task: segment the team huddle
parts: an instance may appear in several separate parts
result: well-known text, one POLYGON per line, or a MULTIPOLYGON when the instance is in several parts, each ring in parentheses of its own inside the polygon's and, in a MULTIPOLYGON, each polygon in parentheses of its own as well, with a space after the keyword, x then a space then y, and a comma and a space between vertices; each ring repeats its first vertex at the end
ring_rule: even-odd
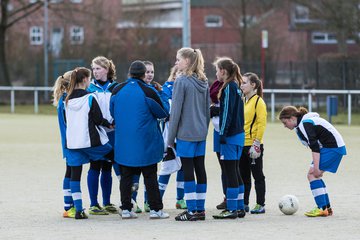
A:
MULTIPOLYGON (((239 66, 231 59, 227 57, 217 58, 213 64, 216 71, 216 79, 210 87, 204 71, 204 60, 200 49, 182 48, 177 51, 175 66, 171 69, 169 77, 163 86, 154 81, 154 65, 149 61, 135 61, 130 64, 127 80, 121 83, 116 82, 116 72, 114 63, 105 57, 100 56, 92 59, 91 70, 83 67, 78 67, 59 76, 55 83, 53 104, 57 107, 63 154, 66 164, 65 176, 63 180, 64 208, 63 218, 88 219, 83 206, 80 182, 83 164, 90 163, 87 179, 87 183, 90 200, 89 215, 107 215, 118 212, 117 207, 110 202, 112 183, 112 168, 120 182, 121 209, 120 214, 123 219, 137 218, 140 212, 149 212, 149 219, 167 219, 170 215, 163 210, 163 199, 171 174, 176 173, 176 208, 185 210, 175 217, 175 221, 200 221, 206 219, 205 206, 207 187, 207 178, 205 166, 206 139, 210 121, 214 124, 213 139, 213 149, 219 161, 224 199, 216 208, 222 211, 212 216, 215 219, 231 219, 244 218, 247 212, 254 214, 265 214, 265 177, 263 171, 264 136, 267 116, 266 105, 262 95, 262 82, 256 74, 250 72, 241 75, 239 66), (144 207, 142 210, 137 202, 139 181, 141 173, 144 180, 144 207), (250 209, 249 200, 252 183, 253 177, 257 199, 254 207, 250 209), (102 191, 102 205, 98 201, 99 184, 102 191)), ((324 171, 336 172, 342 158, 346 153, 345 143, 336 129, 316 113, 307 113, 307 109, 288 106, 281 110, 279 118, 286 128, 295 129, 301 142, 312 150, 313 161, 308 174, 311 189, 317 206, 312 210, 304 214, 309 217, 328 216, 333 214, 325 184, 322 178, 324 171)))

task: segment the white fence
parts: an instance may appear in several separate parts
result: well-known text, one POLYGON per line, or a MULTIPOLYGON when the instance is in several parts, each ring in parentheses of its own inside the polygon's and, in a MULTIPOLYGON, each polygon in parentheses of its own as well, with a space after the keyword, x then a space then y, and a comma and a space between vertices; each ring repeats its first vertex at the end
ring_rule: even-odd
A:
MULTIPOLYGON (((307 94, 308 98, 308 110, 312 112, 312 107, 313 103, 312 96, 316 94, 324 94, 328 95, 333 94, 338 94, 347 95, 348 117, 348 125, 351 125, 351 117, 352 113, 351 100, 351 96, 355 94, 360 94, 360 90, 317 90, 311 89, 313 90, 295 89, 264 89, 264 94, 270 94, 271 104, 270 103, 271 115, 271 122, 275 121, 275 111, 276 95, 285 94, 307 94)), ((15 113, 15 91, 34 91, 34 113, 38 113, 38 95, 39 91, 52 91, 52 87, 8 87, 0 86, 0 91, 10 91, 11 113, 15 113)))

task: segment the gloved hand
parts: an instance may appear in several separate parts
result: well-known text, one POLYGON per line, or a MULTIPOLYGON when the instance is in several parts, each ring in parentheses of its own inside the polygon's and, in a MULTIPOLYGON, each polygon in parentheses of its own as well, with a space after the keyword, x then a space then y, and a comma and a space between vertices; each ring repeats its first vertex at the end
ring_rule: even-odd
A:
POLYGON ((210 118, 217 116, 219 116, 220 112, 220 107, 213 105, 211 106, 210 107, 210 118))
POLYGON ((220 144, 226 144, 226 139, 225 135, 220 135, 220 144))
POLYGON ((168 146, 166 155, 163 160, 164 161, 166 161, 175 159, 175 157, 176 157, 174 152, 172 148, 170 146, 169 148, 168 146))
POLYGON ((259 140, 255 139, 249 151, 249 154, 250 158, 255 159, 259 158, 261 154, 261 150, 260 146, 261 144, 259 140))

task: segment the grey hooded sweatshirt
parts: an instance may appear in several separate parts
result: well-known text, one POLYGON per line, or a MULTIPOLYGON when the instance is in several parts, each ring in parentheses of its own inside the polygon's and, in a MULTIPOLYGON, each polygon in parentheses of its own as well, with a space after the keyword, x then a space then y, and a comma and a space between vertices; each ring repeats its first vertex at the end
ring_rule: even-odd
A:
POLYGON ((180 75, 176 80, 173 87, 173 92, 169 126, 168 133, 168 145, 173 146, 176 138, 185 141, 194 142, 206 140, 210 118, 210 113, 209 109, 210 105, 210 98, 208 81, 199 80, 195 74, 191 76, 180 75))

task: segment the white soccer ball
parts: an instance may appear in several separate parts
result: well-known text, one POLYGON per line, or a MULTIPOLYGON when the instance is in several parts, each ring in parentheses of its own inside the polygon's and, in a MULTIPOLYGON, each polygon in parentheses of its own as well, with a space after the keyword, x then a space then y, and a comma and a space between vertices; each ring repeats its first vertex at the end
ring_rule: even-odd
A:
POLYGON ((295 213, 298 209, 299 207, 299 202, 296 196, 292 195, 284 195, 279 201, 279 207, 280 211, 284 213, 286 215, 291 215, 295 213))

